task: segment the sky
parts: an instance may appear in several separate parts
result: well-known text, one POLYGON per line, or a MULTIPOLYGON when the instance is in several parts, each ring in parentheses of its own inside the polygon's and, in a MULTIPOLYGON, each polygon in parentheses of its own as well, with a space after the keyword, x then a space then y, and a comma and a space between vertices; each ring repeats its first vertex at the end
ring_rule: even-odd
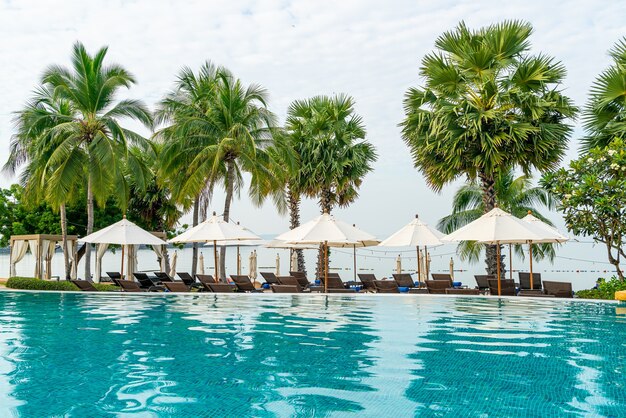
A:
MULTIPOLYGON (((372 172, 365 179, 358 200, 348 208, 335 211, 337 216, 383 238, 400 228, 416 214, 432 225, 449 212, 452 196, 459 183, 446 186, 439 195, 429 189, 420 173, 414 167, 397 125, 403 118, 402 100, 406 90, 421 83, 418 71, 422 56, 433 50, 436 37, 463 21, 473 29, 506 19, 524 19, 533 25, 532 52, 552 55, 566 66, 568 74, 562 88, 579 106, 584 105, 586 95, 594 79, 609 63, 607 50, 625 34, 626 2, 581 0, 544 2, 532 1, 491 1, 341 0, 200 1, 137 0, 133 1, 19 1, 3 0, 0 4, 0 79, 3 85, 0 100, 0 160, 6 161, 10 139, 13 133, 12 114, 26 102, 49 64, 69 65, 72 44, 79 39, 92 52, 106 44, 109 48, 107 60, 123 65, 136 77, 138 84, 120 96, 142 99, 151 107, 172 87, 177 73, 184 65, 196 70, 206 59, 225 66, 246 83, 259 83, 270 92, 270 107, 283 121, 288 105, 294 100, 321 94, 348 93, 356 100, 356 112, 363 117, 367 130, 367 140, 376 146, 379 157, 372 172)), ((271 202, 258 209, 250 203, 245 193, 232 206, 232 217, 259 234, 273 234, 288 230, 288 218, 277 214, 271 202)), ((575 158, 582 131, 578 122, 565 160, 575 158)), ((319 213, 315 201, 304 201, 302 207, 302 219, 306 220, 319 213)), ((223 206, 223 191, 216 191, 211 209, 221 213, 223 206)), ((557 212, 548 215, 559 227, 564 225, 557 212)), ((7 186, 16 180, 0 175, 0 186, 7 186)), ((603 249, 596 247, 593 253, 604 259, 603 249)))

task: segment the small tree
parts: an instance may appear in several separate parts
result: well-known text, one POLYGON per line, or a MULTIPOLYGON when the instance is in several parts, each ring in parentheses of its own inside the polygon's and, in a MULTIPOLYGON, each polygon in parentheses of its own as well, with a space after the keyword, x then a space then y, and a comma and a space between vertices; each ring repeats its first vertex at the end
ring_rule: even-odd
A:
POLYGON ((626 233, 626 145, 622 139, 615 139, 605 148, 593 148, 588 153, 576 160, 571 162, 569 168, 546 174, 542 180, 543 186, 561 200, 556 208, 563 213, 568 229, 576 235, 591 236, 595 240, 606 245, 608 261, 614 265, 620 280, 624 281, 624 275, 619 265, 622 257, 626 257, 625 249, 626 233))

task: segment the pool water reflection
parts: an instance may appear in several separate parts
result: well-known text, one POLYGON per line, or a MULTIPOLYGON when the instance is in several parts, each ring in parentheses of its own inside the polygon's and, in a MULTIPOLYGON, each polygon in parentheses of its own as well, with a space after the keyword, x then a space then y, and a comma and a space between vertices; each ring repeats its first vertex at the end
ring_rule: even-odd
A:
POLYGON ((118 414, 148 416, 391 416, 620 416, 626 408, 626 316, 616 314, 616 304, 513 299, 389 296, 260 295, 165 295, 151 296, 0 292, 0 416, 105 416, 118 414))

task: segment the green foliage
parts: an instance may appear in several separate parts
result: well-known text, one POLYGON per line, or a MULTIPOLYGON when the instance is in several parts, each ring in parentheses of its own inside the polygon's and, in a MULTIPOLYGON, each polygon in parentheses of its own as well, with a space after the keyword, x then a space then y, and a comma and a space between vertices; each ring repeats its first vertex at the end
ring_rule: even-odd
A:
POLYGON ((596 79, 591 87, 590 96, 583 112, 583 119, 586 135, 582 140, 582 150, 587 151, 596 147, 606 147, 615 138, 626 138, 626 38, 622 38, 608 53, 613 60, 612 65, 602 72, 596 79))
MULTIPOLYGON (((539 186, 533 186, 531 177, 524 175, 514 178, 512 171, 498 175, 494 187, 498 206, 504 210, 520 218, 524 217, 529 211, 535 216, 548 224, 552 224, 549 220, 540 214, 538 208, 543 207, 552 210, 556 204, 547 191, 539 186)), ((485 211, 481 187, 475 182, 468 182, 457 190, 453 198, 453 205, 451 214, 440 219, 438 225, 438 229, 447 234, 479 218, 485 211)), ((462 260, 468 260, 472 262, 477 262, 484 248, 482 244, 470 241, 460 242, 457 248, 457 252, 462 260)), ((555 256, 553 244, 533 244, 533 256, 537 261, 546 258, 553 260, 555 256)), ((523 259, 524 254, 522 245, 514 245, 516 254, 523 259)))
POLYGON ((621 291, 626 290, 626 282, 616 277, 613 277, 607 281, 603 278, 598 279, 598 284, 597 288, 579 291, 575 293, 579 298, 590 299, 597 299, 614 300, 616 291, 621 291))
MULTIPOLYGON (((60 281, 51 281, 25 277, 12 277, 7 280, 6 285, 7 288, 26 290, 62 291, 80 291, 76 286, 69 281, 62 280, 60 281)), ((119 291, 119 288, 109 284, 97 283, 91 283, 100 291, 119 291)))
POLYGON ((436 190, 461 176, 466 176, 470 179, 493 180, 497 174, 519 166, 527 175, 532 168, 543 170, 555 168, 564 154, 572 127, 564 122, 575 115, 576 109, 568 98, 557 90, 566 73, 562 64, 546 55, 529 55, 532 26, 526 22, 507 21, 472 31, 462 23, 455 29, 440 36, 436 42, 437 50, 423 58, 420 74, 424 79, 423 87, 409 89, 405 96, 405 120, 401 123, 403 137, 411 152, 415 166, 424 174, 429 185, 436 190))
MULTIPOLYGON (((31 202, 26 199, 23 186, 15 184, 8 189, 0 189, 0 247, 7 247, 11 235, 35 234, 60 234, 61 230, 59 213, 49 204, 44 201, 31 202)), ((83 236, 86 234, 86 226, 85 197, 83 193, 76 202, 67 208, 69 222, 67 234, 83 236)), ((121 210, 116 206, 114 201, 109 200, 108 204, 102 208, 96 208, 95 228, 99 229, 120 220, 122 216, 121 210)))
POLYGON ((354 112, 354 98, 344 95, 337 95, 332 97, 318 96, 305 100, 294 101, 289 107, 285 130, 300 163, 298 169, 289 185, 295 191, 320 200, 321 210, 329 212, 336 205, 347 206, 358 197, 358 190, 366 174, 372 170, 371 164, 377 159, 375 148, 368 142, 364 140, 366 133, 362 118, 354 112))
POLYGON ((615 139, 605 148, 593 148, 585 155, 571 162, 568 169, 562 168, 555 172, 544 175, 542 182, 545 188, 559 199, 558 210, 562 212, 568 229, 576 235, 589 236, 606 245, 609 262, 615 266, 620 280, 624 277, 619 265, 621 257, 625 257, 626 227, 626 146, 623 140, 615 139))

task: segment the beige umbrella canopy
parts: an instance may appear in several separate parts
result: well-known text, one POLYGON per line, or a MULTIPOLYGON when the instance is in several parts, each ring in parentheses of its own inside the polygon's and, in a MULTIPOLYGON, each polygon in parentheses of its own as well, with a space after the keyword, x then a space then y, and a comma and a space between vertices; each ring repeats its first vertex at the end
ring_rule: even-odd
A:
POLYGON ((328 247, 341 247, 357 245, 358 246, 376 245, 380 242, 373 236, 349 224, 336 219, 328 213, 325 213, 304 224, 280 235, 275 239, 292 244, 317 244, 323 246, 325 257, 324 267, 325 282, 325 290, 327 290, 328 279, 328 247))
POLYGON ((222 217, 216 215, 214 211, 212 217, 170 240, 170 242, 175 243, 212 242, 214 249, 214 259, 216 270, 216 278, 218 278, 218 269, 217 242, 261 240, 261 238, 239 224, 235 224, 224 221, 222 217))
POLYGON ((533 277, 533 260, 532 243, 562 243, 568 241, 570 238, 559 231, 554 227, 544 222, 540 219, 534 216, 530 210, 528 213, 522 220, 532 225, 543 234, 543 239, 539 240, 529 240, 529 250, 530 284, 531 289, 533 289, 534 280, 533 277))
MULTIPOLYGON (((166 245, 166 243, 151 233, 141 228, 124 217, 122 220, 107 227, 99 230, 80 239, 81 242, 97 244, 114 244, 122 246, 122 265, 120 273, 124 274, 124 251, 127 246, 136 245, 166 245)), ((135 256, 131 255, 133 251, 126 251, 130 258, 135 256)), ((127 265, 132 266, 133 262, 130 259, 127 265)), ((131 277, 133 271, 129 271, 127 277, 131 277)))
POLYGON ((500 244, 522 244, 531 241, 541 240, 542 232, 533 225, 518 218, 498 208, 494 209, 472 222, 448 235, 443 237, 443 241, 476 241, 488 244, 496 245, 497 251, 497 264, 498 294, 501 295, 500 252, 500 244))
POLYGON ((256 281, 257 273, 257 257, 256 250, 255 250, 253 251, 252 251, 249 257, 249 269, 248 276, 253 279, 254 283, 256 281))
MULTIPOLYGON (((424 245, 424 256, 427 257, 428 251, 428 247, 435 247, 445 244, 441 239, 445 236, 441 232, 421 221, 416 214, 413 220, 379 244, 379 246, 392 247, 415 247, 417 254, 417 266, 418 280, 421 280, 420 251, 420 247, 424 245)), ((428 278, 428 271, 426 271, 426 278, 428 278)))

